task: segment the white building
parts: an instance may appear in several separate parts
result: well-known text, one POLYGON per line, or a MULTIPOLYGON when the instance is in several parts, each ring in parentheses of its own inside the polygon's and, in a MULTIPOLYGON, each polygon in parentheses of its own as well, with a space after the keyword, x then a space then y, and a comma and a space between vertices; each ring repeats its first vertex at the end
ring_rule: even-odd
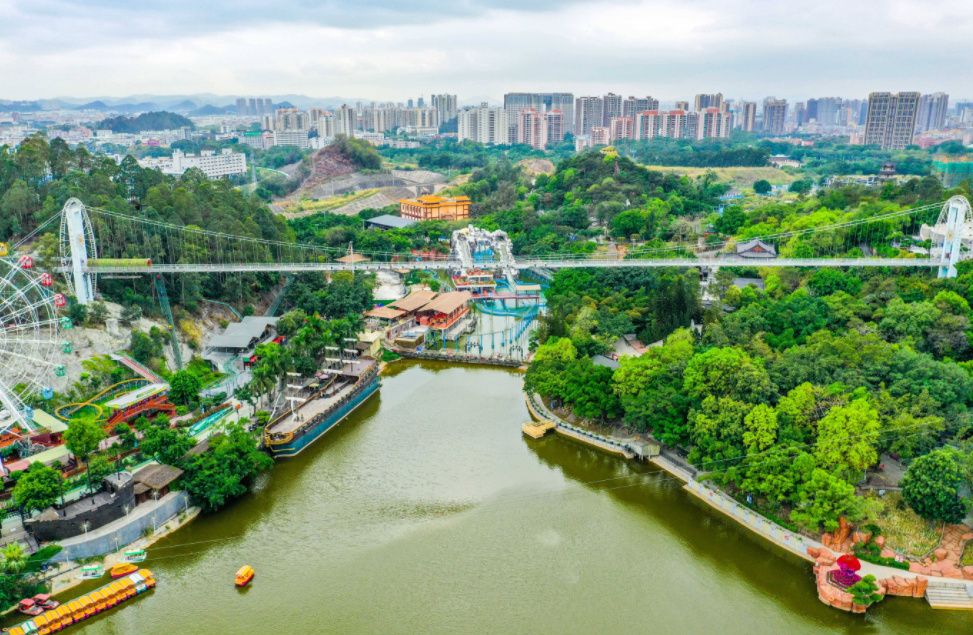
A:
POLYGON ((178 150, 174 150, 171 159, 148 159, 138 162, 144 167, 157 168, 167 175, 179 176, 191 168, 201 169, 209 179, 216 179, 226 176, 245 174, 247 170, 246 155, 241 153, 235 153, 228 148, 217 154, 213 151, 204 151, 199 155, 188 155, 178 150))
POLYGON ((296 146, 302 149, 309 149, 308 136, 308 130, 276 130, 273 132, 274 138, 274 146, 296 146))
POLYGON ((458 141, 470 140, 478 143, 504 145, 508 143, 509 114, 505 108, 497 108, 481 107, 462 111, 458 113, 458 141))

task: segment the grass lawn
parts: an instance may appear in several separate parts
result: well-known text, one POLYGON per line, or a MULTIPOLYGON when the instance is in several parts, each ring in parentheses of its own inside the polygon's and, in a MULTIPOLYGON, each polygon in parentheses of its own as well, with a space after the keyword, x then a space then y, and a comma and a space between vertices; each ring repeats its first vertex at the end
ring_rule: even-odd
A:
POLYGON ((720 182, 731 182, 737 187, 751 187, 755 181, 763 179, 774 185, 787 185, 799 179, 799 175, 792 175, 780 169, 769 167, 742 167, 720 168, 707 168, 672 166, 645 166, 650 170, 681 175, 686 175, 693 179, 704 174, 710 170, 716 172, 720 182))
POLYGON ((296 200, 282 201, 278 204, 286 215, 297 214, 302 214, 326 212, 343 206, 358 200, 372 196, 381 190, 377 189, 368 189, 336 196, 323 198, 315 200, 307 198, 296 200))
POLYGON ((877 517, 867 521, 880 526, 888 547, 902 554, 917 557, 923 556, 937 546, 941 538, 943 526, 937 525, 933 531, 929 531, 929 522, 916 514, 907 505, 899 492, 890 492, 880 499, 884 507, 877 517))

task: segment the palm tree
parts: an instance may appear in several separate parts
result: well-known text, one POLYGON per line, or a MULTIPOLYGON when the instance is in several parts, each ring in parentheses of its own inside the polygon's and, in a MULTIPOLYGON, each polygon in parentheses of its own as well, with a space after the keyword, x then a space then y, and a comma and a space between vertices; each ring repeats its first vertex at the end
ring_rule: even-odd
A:
POLYGON ((23 570, 27 562, 28 556, 21 546, 17 541, 8 545, 3 549, 2 554, 3 559, 2 566, 6 572, 16 574, 23 570))

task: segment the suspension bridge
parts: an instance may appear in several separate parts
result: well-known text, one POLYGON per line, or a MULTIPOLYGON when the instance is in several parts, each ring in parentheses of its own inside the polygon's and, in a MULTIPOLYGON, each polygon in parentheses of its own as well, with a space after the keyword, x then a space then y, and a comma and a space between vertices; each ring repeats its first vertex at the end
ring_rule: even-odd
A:
POLYGON ((956 264, 969 256, 973 238, 973 213, 967 199, 958 195, 946 202, 811 227, 717 242, 689 241, 652 246, 633 246, 620 251, 602 249, 590 254, 569 253, 514 257, 508 240, 490 258, 473 260, 463 241, 453 237, 449 253, 356 251, 352 247, 284 242, 214 231, 82 205, 78 199, 71 199, 61 211, 61 263, 57 270, 66 275, 79 302, 85 304, 93 300, 96 276, 110 274, 166 274, 205 273, 416 270, 465 270, 471 268, 505 270, 617 267, 775 266, 796 267, 935 267, 940 277, 956 276, 956 264), (771 257, 756 259, 738 253, 738 246, 754 239, 770 247, 771 257))

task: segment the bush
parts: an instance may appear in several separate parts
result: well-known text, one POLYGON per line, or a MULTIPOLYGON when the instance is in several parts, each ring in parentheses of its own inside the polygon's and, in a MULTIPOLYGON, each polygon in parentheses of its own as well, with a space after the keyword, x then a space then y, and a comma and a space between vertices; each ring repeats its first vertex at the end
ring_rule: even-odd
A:
POLYGON ((59 553, 64 548, 57 544, 45 546, 30 556, 27 560, 23 573, 31 573, 40 571, 43 564, 59 553))
POLYGON ((381 361, 386 362, 391 362, 401 358, 401 355, 393 351, 383 349, 381 359, 381 361))

